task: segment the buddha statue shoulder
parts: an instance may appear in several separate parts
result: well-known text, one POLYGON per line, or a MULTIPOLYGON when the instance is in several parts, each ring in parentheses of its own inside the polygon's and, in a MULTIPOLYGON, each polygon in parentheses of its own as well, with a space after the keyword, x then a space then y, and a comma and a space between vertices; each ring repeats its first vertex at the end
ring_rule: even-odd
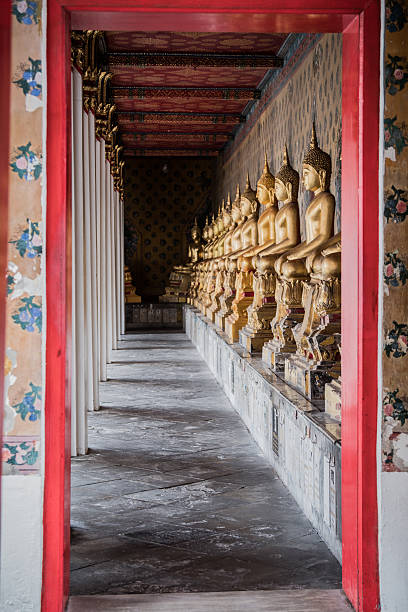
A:
POLYGON ((277 273, 288 279, 305 276, 313 270, 312 262, 332 235, 334 230, 335 199, 329 190, 331 171, 331 157, 319 148, 316 136, 315 128, 313 124, 310 148, 303 161, 302 180, 305 188, 313 192, 314 196, 306 211, 305 217, 306 231, 306 240, 285 253, 276 261, 275 266, 277 273))
POLYGON ((223 210, 223 219, 225 231, 222 257, 225 259, 232 250, 232 235, 236 226, 236 222, 232 219, 231 205, 231 201, 230 194, 228 194, 226 204, 223 210))

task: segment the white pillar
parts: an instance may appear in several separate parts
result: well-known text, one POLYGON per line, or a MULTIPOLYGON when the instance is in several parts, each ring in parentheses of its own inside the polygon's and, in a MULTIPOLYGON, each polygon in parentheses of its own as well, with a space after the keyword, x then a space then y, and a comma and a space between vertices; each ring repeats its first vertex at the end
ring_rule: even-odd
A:
POLYGON ((85 339, 85 397, 86 407, 89 411, 93 409, 93 365, 92 342, 92 304, 91 239, 90 183, 89 160, 89 117, 87 112, 83 111, 83 156, 84 198, 84 255, 85 271, 84 269, 85 319, 84 331, 85 339))
POLYGON ((107 381, 107 339, 106 330, 107 322, 106 309, 107 301, 106 297, 107 293, 106 254, 106 173, 105 148, 105 142, 103 139, 100 144, 100 227, 100 287, 99 291, 100 309, 100 381, 107 381))
POLYGON ((92 340, 92 367, 93 389, 93 404, 88 409, 99 410, 99 373, 98 320, 98 280, 97 257, 97 214, 96 209, 97 205, 96 198, 96 157, 95 153, 96 149, 95 116, 91 111, 88 115, 89 125, 89 160, 90 214, 90 268, 91 274, 90 278, 91 302, 91 318, 92 340))
POLYGON ((74 67, 73 72, 72 138, 73 152, 72 160, 74 180, 73 185, 74 222, 73 227, 73 250, 75 260, 73 264, 74 273, 73 288, 75 315, 75 324, 72 330, 75 348, 75 377, 76 383, 75 388, 76 420, 72 435, 76 437, 76 454, 86 454, 88 449, 87 430, 87 416, 85 406, 85 349, 84 326, 84 236, 83 160, 83 121, 82 98, 82 79, 80 74, 74 67))
POLYGON ((105 252, 106 260, 106 362, 111 363, 112 341, 112 301, 111 297, 112 283, 111 248, 111 233, 112 229, 111 224, 111 179, 109 162, 105 161, 105 166, 106 203, 106 217, 105 221, 106 233, 106 248, 105 252))
POLYGON ((112 277, 111 293, 112 313, 112 349, 117 350, 117 327, 116 322, 117 318, 116 305, 116 278, 117 274, 116 267, 116 201, 115 192, 113 186, 113 178, 111 175, 111 226, 112 230, 111 235, 111 255, 112 277))
POLYGON ((125 335, 125 302, 124 279, 124 218, 124 203, 121 199, 120 203, 121 217, 120 233, 121 239, 121 333, 125 335))
POLYGON ((115 191, 116 205, 116 268, 116 327, 117 331, 116 334, 117 340, 120 340, 121 328, 121 288, 122 284, 121 279, 121 212, 121 205, 119 192, 115 191))

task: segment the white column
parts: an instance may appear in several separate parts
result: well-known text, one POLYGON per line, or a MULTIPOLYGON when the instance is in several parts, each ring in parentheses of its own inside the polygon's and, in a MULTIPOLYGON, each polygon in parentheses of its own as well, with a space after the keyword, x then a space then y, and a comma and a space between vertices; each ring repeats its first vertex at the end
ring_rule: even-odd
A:
POLYGON ((100 144, 100 184, 101 188, 100 203, 100 287, 99 291, 100 309, 100 381, 107 381, 107 333, 106 335, 107 322, 106 309, 107 301, 106 297, 107 293, 106 253, 106 208, 107 204, 106 199, 106 172, 105 149, 105 142, 103 139, 100 144))
POLYGON ((106 191, 106 217, 105 221, 106 233, 106 248, 105 252, 106 258, 106 362, 111 363, 112 341, 112 301, 111 297, 112 283, 111 248, 112 241, 111 236, 112 229, 111 224, 111 179, 109 162, 106 161, 105 179, 106 191))
POLYGON ((121 239, 121 333, 125 335, 125 302, 124 279, 124 218, 124 203, 121 199, 120 203, 121 217, 120 233, 121 239))
POLYGON ((99 372, 98 321, 98 281, 97 258, 97 214, 96 209, 97 205, 96 198, 96 146, 95 117, 93 113, 89 112, 88 116, 89 122, 89 171, 90 203, 90 266, 91 274, 90 278, 91 300, 91 317, 92 339, 92 367, 93 389, 93 404, 89 408, 95 410, 99 410, 99 372))
POLYGON ((90 183, 89 160, 89 117, 87 112, 83 111, 83 156, 84 198, 84 260, 85 268, 84 272, 85 316, 84 334, 85 338, 85 397, 86 407, 89 411, 93 409, 93 365, 92 342, 92 303, 91 238, 90 183))
POLYGON ((113 186, 113 179, 111 175, 111 225, 112 229, 111 236, 112 243, 111 244, 111 255, 112 277, 111 293, 112 313, 112 349, 117 350, 117 326, 116 322, 117 318, 116 305, 116 278, 117 274, 116 267, 116 201, 115 192, 113 186))
POLYGON ((116 335, 118 340, 120 339, 121 329, 121 289, 122 285, 121 278, 122 274, 121 265, 121 205, 119 192, 115 191, 116 203, 116 271, 117 269, 116 278, 116 327, 117 331, 116 335))
POLYGON ((73 185, 74 222, 73 227, 73 250, 75 259, 73 266, 75 276, 73 284, 73 288, 75 315, 75 326, 73 326, 73 334, 75 349, 75 368, 76 390, 75 396, 76 410, 76 419, 75 428, 72 432, 72 437, 76 436, 76 454, 86 454, 88 449, 87 432, 87 415, 85 407, 85 375, 84 300, 84 225, 83 221, 84 213, 83 184, 83 121, 82 98, 82 79, 80 73, 73 68, 73 102, 72 109, 73 115, 72 119, 73 127, 72 135, 73 153, 72 159, 74 180, 73 185))

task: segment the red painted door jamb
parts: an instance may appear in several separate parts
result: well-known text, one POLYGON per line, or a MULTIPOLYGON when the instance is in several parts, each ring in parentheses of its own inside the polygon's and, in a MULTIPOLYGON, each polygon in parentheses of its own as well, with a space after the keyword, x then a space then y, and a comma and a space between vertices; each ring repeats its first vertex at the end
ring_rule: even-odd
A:
POLYGON ((70 108, 69 22, 72 15, 76 27, 93 29, 100 9, 109 19, 109 29, 120 29, 124 19, 142 24, 155 24, 155 29, 168 29, 176 12, 179 31, 213 31, 224 27, 229 31, 244 31, 240 18, 243 14, 252 31, 288 31, 285 26, 296 23, 297 31, 310 32, 327 31, 331 19, 332 31, 343 31, 343 108, 342 203, 343 267, 348 273, 343 279, 342 338, 343 365, 342 484, 343 564, 343 587, 356 609, 363 612, 373 612, 378 609, 378 575, 376 453, 377 397, 378 239, 378 158, 380 11, 378 0, 364 6, 361 0, 345 0, 339 10, 328 0, 316 0, 316 14, 309 15, 309 0, 288 0, 283 14, 281 0, 255 0, 249 8, 246 0, 207 0, 205 9, 191 0, 181 0, 164 9, 161 0, 92 0, 48 0, 47 53, 48 66, 47 149, 47 376, 45 407, 46 414, 44 520, 43 611, 54 612, 62 610, 68 594, 70 423, 69 389, 70 281, 70 108))

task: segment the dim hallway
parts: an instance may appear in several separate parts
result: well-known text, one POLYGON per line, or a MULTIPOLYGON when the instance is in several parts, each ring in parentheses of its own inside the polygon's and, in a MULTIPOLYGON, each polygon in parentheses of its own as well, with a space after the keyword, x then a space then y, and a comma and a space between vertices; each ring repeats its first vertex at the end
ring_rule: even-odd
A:
MULTIPOLYGON (((72 459, 72 505, 71 596, 110 595, 130 595, 117 607, 122 598, 71 598, 71 610, 118 609, 157 610, 184 609, 175 593, 195 592, 224 594, 225 607, 210 598, 207 606, 228 610, 248 605, 248 594, 238 592, 258 590, 259 610, 263 609, 265 592, 297 589, 286 610, 341 610, 345 605, 341 591, 341 567, 268 463, 196 350, 182 332, 156 331, 130 334, 122 337, 108 367, 108 381, 101 384, 101 410, 89 415, 89 454, 72 459), (225 601, 227 591, 236 592, 228 606, 225 601), (299 599, 298 589, 308 589, 308 595, 299 599), (327 608, 322 604, 327 589, 327 608)), ((191 595, 184 605, 193 610, 203 610, 205 603, 191 595)))

